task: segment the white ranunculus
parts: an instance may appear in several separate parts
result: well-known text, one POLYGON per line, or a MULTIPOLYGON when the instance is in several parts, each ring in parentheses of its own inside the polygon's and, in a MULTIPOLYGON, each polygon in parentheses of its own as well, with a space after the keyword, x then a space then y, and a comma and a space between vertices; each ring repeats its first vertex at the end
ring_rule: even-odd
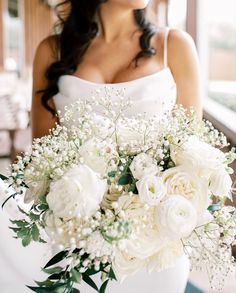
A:
POLYGON ((141 153, 134 157, 134 158, 130 166, 130 169, 135 179, 141 179, 144 175, 151 174, 156 174, 158 171, 157 163, 155 161, 152 157, 145 153, 141 153))
POLYGON ((198 219, 196 210, 190 201, 179 195, 173 195, 167 199, 159 204, 156 209, 156 222, 161 236, 168 239, 173 240, 177 240, 189 236, 192 232, 196 226, 198 219))
POLYGON ((162 239, 160 237, 159 232, 157 226, 155 222, 155 208, 151 207, 146 210, 145 205, 141 202, 138 195, 132 196, 127 195, 123 195, 119 198, 118 203, 119 209, 125 212, 126 219, 132 223, 132 229, 131 234, 129 238, 125 240, 126 246, 126 251, 128 255, 140 259, 144 259, 155 253, 163 243, 162 239))
POLYGON ((210 199, 208 189, 208 182, 206 179, 196 175, 193 170, 183 165, 179 166, 168 169, 162 173, 163 180, 167 187, 167 191, 168 195, 177 194, 182 195, 192 203, 196 209, 199 215, 205 212, 208 207, 210 203, 210 199))
POLYGON ((105 175, 109 170, 109 163, 113 158, 115 161, 118 156, 118 154, 115 149, 114 145, 105 141, 102 141, 98 139, 93 138, 84 143, 79 149, 80 156, 84 159, 84 163, 89 166, 92 170, 102 175, 105 175))
POLYGON ((224 168, 220 168, 212 173, 210 179, 210 183, 209 187, 211 191, 214 195, 222 198, 225 197, 232 199, 232 193, 231 195, 232 185, 232 180, 230 176, 224 168))
POLYGON ((136 183, 136 184, 141 202, 145 203, 151 206, 155 206, 159 204, 161 200, 166 196, 167 190, 162 178, 154 175, 147 175, 143 177, 136 183))
POLYGON ((180 146, 171 148, 171 157, 176 165, 183 165, 187 166, 191 169, 194 169, 199 176, 204 176, 208 179, 213 171, 219 169, 224 164, 225 160, 225 156, 223 152, 216 148, 204 142, 199 140, 196 136, 191 136, 188 141, 184 143, 180 146))
POLYGON ((149 257, 146 262, 147 269, 149 273, 154 272, 152 271, 158 272, 162 271, 171 267, 175 266, 177 261, 179 257, 183 255, 183 246, 181 242, 179 241, 173 241, 175 242, 170 242, 162 247, 157 253, 149 257))
POLYGON ((125 252, 118 249, 116 249, 114 258, 112 262, 112 267, 114 271, 115 275, 119 282, 123 282, 125 279, 127 277, 134 274, 144 267, 145 263, 144 260, 141 260, 137 258, 133 257, 129 255, 125 252))
POLYGON ((50 187, 50 191, 46 198, 49 207, 57 217, 68 219, 79 216, 83 217, 90 216, 99 206, 102 200, 107 188, 107 184, 105 180, 101 180, 97 174, 87 166, 80 164, 66 172, 63 177, 59 180, 51 183, 50 187))

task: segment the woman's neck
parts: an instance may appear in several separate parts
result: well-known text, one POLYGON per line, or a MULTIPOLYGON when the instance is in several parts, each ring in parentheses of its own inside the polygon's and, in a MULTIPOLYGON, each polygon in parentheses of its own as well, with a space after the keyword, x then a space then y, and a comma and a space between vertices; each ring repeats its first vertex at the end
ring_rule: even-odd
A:
POLYGON ((133 10, 129 9, 126 7, 112 3, 107 2, 102 4, 99 10, 98 15, 100 27, 100 37, 102 37, 105 42, 109 43, 122 37, 131 37, 134 32, 138 29, 137 25, 135 21, 133 10))

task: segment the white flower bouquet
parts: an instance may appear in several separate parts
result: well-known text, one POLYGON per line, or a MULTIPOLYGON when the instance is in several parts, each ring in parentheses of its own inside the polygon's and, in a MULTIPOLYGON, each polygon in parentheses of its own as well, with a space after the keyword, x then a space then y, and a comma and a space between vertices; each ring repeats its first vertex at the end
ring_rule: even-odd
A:
POLYGON ((19 208, 22 218, 12 220, 12 229, 25 247, 32 241, 47 242, 56 254, 42 270, 49 275, 45 281, 37 283, 37 287, 28 287, 35 292, 79 292, 79 284, 84 281, 100 293, 104 293, 109 281, 114 279, 121 280, 143 268, 150 272, 163 270, 174 265, 179 257, 184 253, 188 254, 193 267, 200 268, 204 267, 208 270, 212 287, 220 288, 223 284, 222 278, 235 267, 235 261, 232 255, 232 247, 235 243, 236 227, 236 212, 234 207, 224 205, 225 200, 232 196, 232 182, 229 174, 233 170, 228 166, 235 158, 235 151, 224 153, 219 149, 227 145, 224 135, 220 133, 208 122, 200 121, 193 112, 189 114, 181 106, 177 106, 162 117, 146 117, 145 113, 126 118, 125 110, 133 105, 129 100, 125 100, 123 94, 106 88, 103 93, 98 91, 92 98, 81 100, 66 108, 64 116, 59 113, 60 123, 51 131, 50 135, 34 140, 31 152, 18 157, 17 163, 12 164, 10 177, 0 176, 10 187, 7 192, 14 190, 14 194, 9 194, 9 198, 13 197, 19 201, 19 208), (96 285, 92 278, 97 273, 101 274, 101 286, 96 285), (23 206, 20 199, 28 204, 23 206))

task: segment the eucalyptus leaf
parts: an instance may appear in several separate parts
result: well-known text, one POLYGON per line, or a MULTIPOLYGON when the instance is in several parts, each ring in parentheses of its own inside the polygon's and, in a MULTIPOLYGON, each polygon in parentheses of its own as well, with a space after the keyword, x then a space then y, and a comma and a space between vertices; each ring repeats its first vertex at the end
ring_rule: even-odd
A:
POLYGON ((129 175, 124 175, 119 178, 118 183, 120 185, 126 185, 130 183, 132 179, 130 175, 128 174, 129 175))

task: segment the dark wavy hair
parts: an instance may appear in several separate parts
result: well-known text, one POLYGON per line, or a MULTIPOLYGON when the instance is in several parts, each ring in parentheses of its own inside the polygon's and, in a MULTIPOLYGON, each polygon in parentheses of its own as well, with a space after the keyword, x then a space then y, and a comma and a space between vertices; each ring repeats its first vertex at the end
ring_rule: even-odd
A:
MULTIPOLYGON (((99 6, 108 0, 65 0, 57 5, 56 10, 59 19, 59 23, 57 23, 56 28, 60 32, 54 36, 56 41, 56 45, 57 51, 60 50, 60 59, 50 65, 47 69, 45 75, 48 82, 47 88, 39 91, 42 95, 41 100, 44 107, 54 115, 56 114, 55 110, 48 103, 51 98, 58 93, 58 80, 60 76, 75 73, 77 66, 82 62, 83 57, 91 42, 94 39, 98 32, 98 25, 95 19, 99 6)), ((135 66, 138 66, 138 59, 145 57, 150 57, 156 54, 156 50, 150 46, 150 41, 156 30, 155 26, 147 20, 145 9, 141 9, 137 10, 134 10, 134 16, 138 27, 142 32, 140 39, 140 51, 133 61, 135 62, 135 66)))

